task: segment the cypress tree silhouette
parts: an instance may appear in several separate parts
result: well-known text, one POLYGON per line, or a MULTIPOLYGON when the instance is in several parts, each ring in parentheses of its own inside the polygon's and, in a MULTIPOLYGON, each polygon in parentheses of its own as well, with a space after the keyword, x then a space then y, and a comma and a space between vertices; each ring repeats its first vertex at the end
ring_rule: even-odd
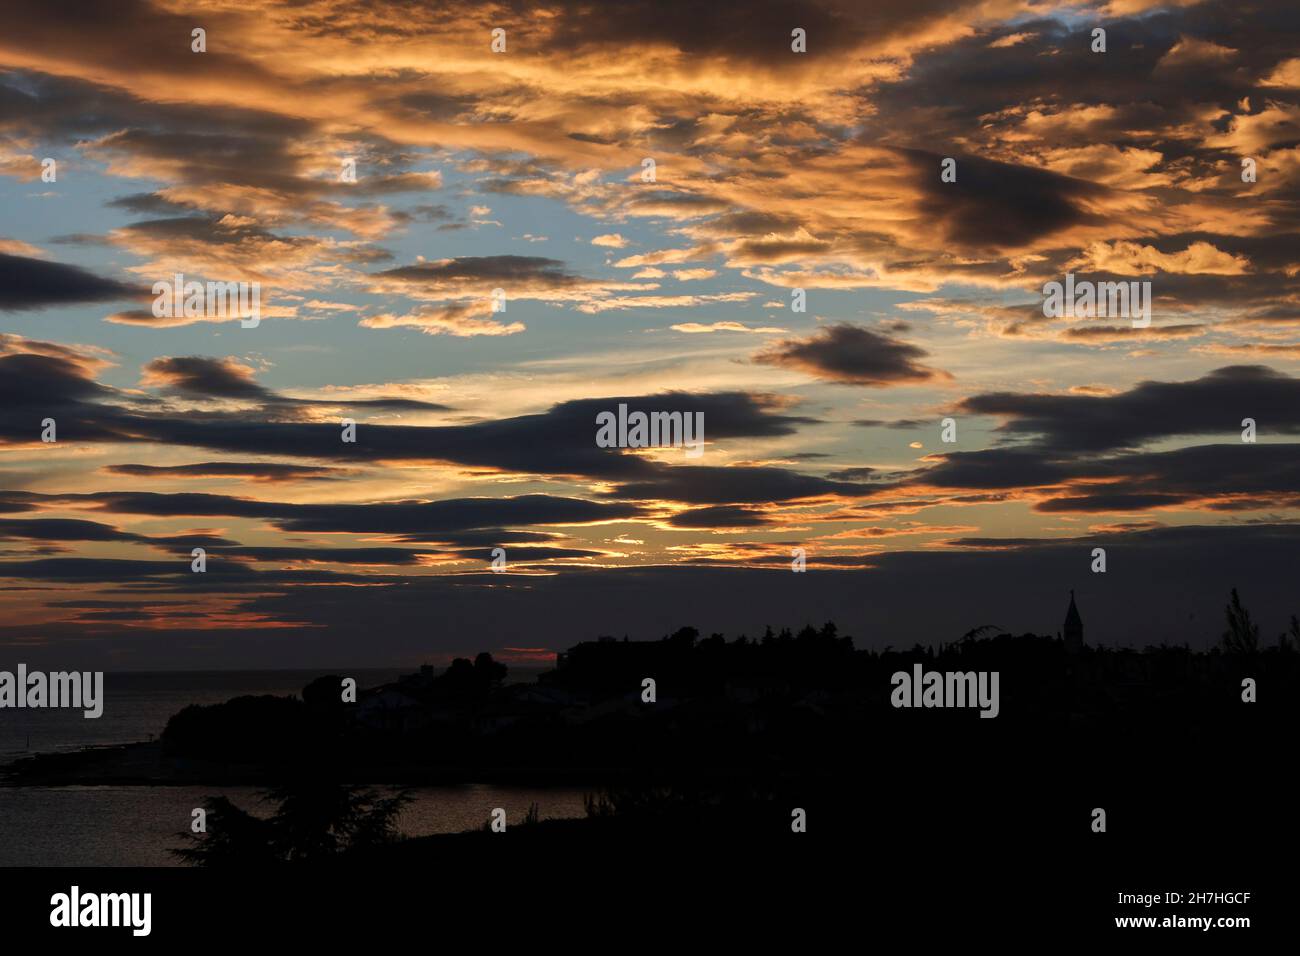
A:
POLYGON ((1249 612, 1242 605, 1236 588, 1232 588, 1230 602, 1225 607, 1225 613, 1228 629, 1222 636, 1222 646, 1226 652, 1253 656, 1258 650, 1259 626, 1252 622, 1249 612))

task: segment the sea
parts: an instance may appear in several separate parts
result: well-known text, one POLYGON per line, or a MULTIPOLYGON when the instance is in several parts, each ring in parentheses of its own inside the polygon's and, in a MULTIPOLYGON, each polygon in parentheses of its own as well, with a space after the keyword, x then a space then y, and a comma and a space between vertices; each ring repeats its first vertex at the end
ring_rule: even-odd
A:
MULTIPOLYGON (((192 810, 211 796, 223 795, 242 808, 260 815, 271 812, 256 787, 180 786, 71 786, 63 787, 0 787, 0 866, 181 866, 169 850, 186 845, 181 833, 188 828, 192 810)), ((207 672, 105 673, 104 682, 105 707, 100 719, 85 719, 77 709, 0 709, 0 765, 27 755, 146 741, 160 736, 171 716, 190 704, 212 704, 243 695, 297 695, 314 679, 336 671, 213 671, 207 672)), ((585 791, 581 789, 469 784, 413 788, 414 799, 403 811, 397 826, 406 837, 458 832, 483 826, 496 806, 505 808, 508 824, 521 821, 534 803, 541 819, 583 817, 585 791)), ((409 670, 347 670, 362 689, 392 681, 409 670)), ((533 679, 536 673, 512 665, 510 682, 533 679)))

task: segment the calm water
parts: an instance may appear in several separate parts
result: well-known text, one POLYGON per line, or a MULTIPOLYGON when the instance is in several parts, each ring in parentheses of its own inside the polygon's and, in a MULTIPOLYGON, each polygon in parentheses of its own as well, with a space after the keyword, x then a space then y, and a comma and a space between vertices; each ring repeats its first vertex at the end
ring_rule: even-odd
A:
MULTIPOLYGON (((243 808, 258 813, 270 812, 254 787, 73 787, 0 788, 0 866, 177 866, 167 849, 183 845, 179 833, 188 829, 193 809, 202 805, 207 796, 224 795, 243 808)), ((244 694, 298 695, 313 678, 339 671, 264 671, 238 672, 105 674, 105 714, 95 721, 82 718, 80 710, 0 710, 0 764, 26 753, 61 751, 146 740, 161 733, 169 717, 189 704, 217 703, 244 694)), ((496 806, 506 808, 508 824, 521 822, 531 803, 538 803, 541 818, 581 817, 584 813, 583 790, 471 785, 418 788, 399 821, 400 830, 409 836, 456 832, 481 826, 496 806)), ((404 671, 348 671, 362 688, 389 682, 404 671)), ((534 673, 512 667, 511 680, 531 680, 534 673)))
MULTIPOLYGON (((207 795, 225 795, 242 808, 265 815, 271 808, 258 800, 258 790, 250 787, 111 787, 0 788, 0 866, 181 866, 166 850, 184 845, 179 833, 189 828, 192 809, 201 806, 207 795)), ((416 800, 404 810, 398 826, 408 836, 457 832, 482 826, 496 806, 506 809, 508 826, 522 821, 531 803, 538 803, 541 818, 583 817, 583 790, 468 785, 456 787, 421 788, 414 791, 416 800)))

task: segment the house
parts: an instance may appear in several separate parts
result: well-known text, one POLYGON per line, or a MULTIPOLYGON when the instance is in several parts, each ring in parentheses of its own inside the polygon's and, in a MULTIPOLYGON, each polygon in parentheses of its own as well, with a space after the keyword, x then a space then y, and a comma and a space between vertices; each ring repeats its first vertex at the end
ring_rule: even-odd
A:
POLYGON ((359 723, 372 729, 400 733, 409 731, 426 725, 429 721, 429 717, 422 703, 414 697, 391 685, 373 689, 363 692, 357 706, 356 718, 359 723))
POLYGON ((728 678, 724 683, 724 696, 729 700, 742 703, 755 703, 761 700, 786 696, 791 692, 791 685, 782 678, 765 676, 739 676, 728 678))

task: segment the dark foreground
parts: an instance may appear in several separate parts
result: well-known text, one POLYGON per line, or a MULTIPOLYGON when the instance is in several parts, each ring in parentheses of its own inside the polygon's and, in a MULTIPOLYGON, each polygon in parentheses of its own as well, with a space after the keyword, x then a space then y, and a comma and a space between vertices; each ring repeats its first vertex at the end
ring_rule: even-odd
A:
POLYGON ((255 943, 261 938, 338 946, 390 937, 473 938, 493 952, 510 945, 623 948, 797 946, 800 952, 828 952, 843 945, 927 951, 941 945, 1024 941, 1070 952, 1081 940, 1158 951, 1263 952, 1292 933, 1295 829, 1276 830, 1257 809, 1224 807, 1222 786, 1192 797, 1181 812, 1155 808, 1135 794, 1109 793, 1113 820, 1106 834, 1092 834, 1084 824, 1089 804, 1049 787, 1022 800, 998 799, 987 780, 955 785, 947 796, 892 789, 882 780, 875 799, 814 804, 806 834, 791 834, 782 813, 744 815, 698 813, 649 821, 608 819, 545 822, 497 834, 481 832, 411 841, 323 866, 251 871, 9 871, 4 874, 6 936, 51 933, 97 942, 119 936, 136 944, 125 929, 49 930, 50 896, 77 884, 85 891, 152 892, 153 939, 165 944, 255 943), (1116 928, 1115 917, 1248 917, 1250 928, 1116 928), (1117 894, 1163 894, 1250 893, 1248 902, 1120 905, 1117 894))
MULTIPOLYGON (((267 846, 258 823, 236 853, 182 871, 94 870, 9 871, 1 874, 6 938, 48 932, 130 938, 129 929, 49 929, 51 895, 70 892, 152 892, 153 939, 179 943, 268 939, 367 943, 416 935, 432 945, 469 935, 475 946, 714 947, 797 945, 802 953, 866 945, 927 953, 936 947, 1022 940, 1069 952, 1083 941, 1151 950, 1269 951, 1293 933, 1298 816, 1293 779, 1300 710, 1300 658, 1291 642, 1194 654, 1178 648, 1069 652, 1056 640, 1030 637, 967 641, 938 653, 866 654, 831 634, 751 647, 670 638, 646 671, 643 648, 595 644, 596 667, 574 654, 551 681, 506 694, 474 675, 405 688, 403 721, 365 725, 338 708, 263 699, 246 712, 279 714, 280 724, 246 724, 238 707, 195 711, 165 734, 168 766, 208 774, 240 766, 283 779, 309 771, 326 783, 391 780, 414 772, 478 774, 495 767, 525 774, 598 771, 603 798, 579 821, 508 822, 505 830, 339 846, 302 863, 247 864, 267 846), (971 708, 898 708, 891 703, 891 673, 923 669, 1000 672, 1001 695, 996 719, 971 708), (636 688, 647 671, 677 695, 643 707, 636 688), (1246 679, 1257 682, 1257 700, 1242 699, 1246 679), (1152 927, 1116 925, 1129 918, 1152 918, 1152 927), (275 745, 247 745, 259 732, 275 745)), ((304 848, 302 801, 273 834, 296 854, 304 848)), ((73 769, 34 761, 23 773, 56 775, 73 769)))
MULTIPOLYGON (((917 946, 1021 940, 1072 947, 1077 939, 1159 951, 1252 952, 1293 934, 1297 816, 1290 778, 1295 760, 1272 731, 1207 733, 1199 743, 1148 726, 1083 744, 983 747, 969 738, 917 750, 876 740, 842 756, 849 766, 724 786, 713 780, 622 793, 623 812, 572 821, 510 822, 506 829, 407 840, 337 855, 317 864, 246 868, 8 871, 2 874, 6 933, 46 933, 52 895, 78 885, 84 891, 153 893, 153 938, 168 942, 255 941, 263 931, 278 939, 364 942, 390 933, 487 933, 494 950, 509 940, 547 946, 682 945, 799 945, 802 951, 827 951, 836 937, 853 946, 907 939, 917 946), (1249 927, 1116 927, 1116 917, 1250 919, 1249 927), (807 832, 792 833, 791 813, 796 806, 806 812, 807 832), (1157 895, 1155 906, 1121 902, 1119 894, 1157 895), (1093 831, 1094 809, 1106 809, 1106 832, 1093 831)), ((130 934, 125 928, 74 931, 94 941, 130 934)))

